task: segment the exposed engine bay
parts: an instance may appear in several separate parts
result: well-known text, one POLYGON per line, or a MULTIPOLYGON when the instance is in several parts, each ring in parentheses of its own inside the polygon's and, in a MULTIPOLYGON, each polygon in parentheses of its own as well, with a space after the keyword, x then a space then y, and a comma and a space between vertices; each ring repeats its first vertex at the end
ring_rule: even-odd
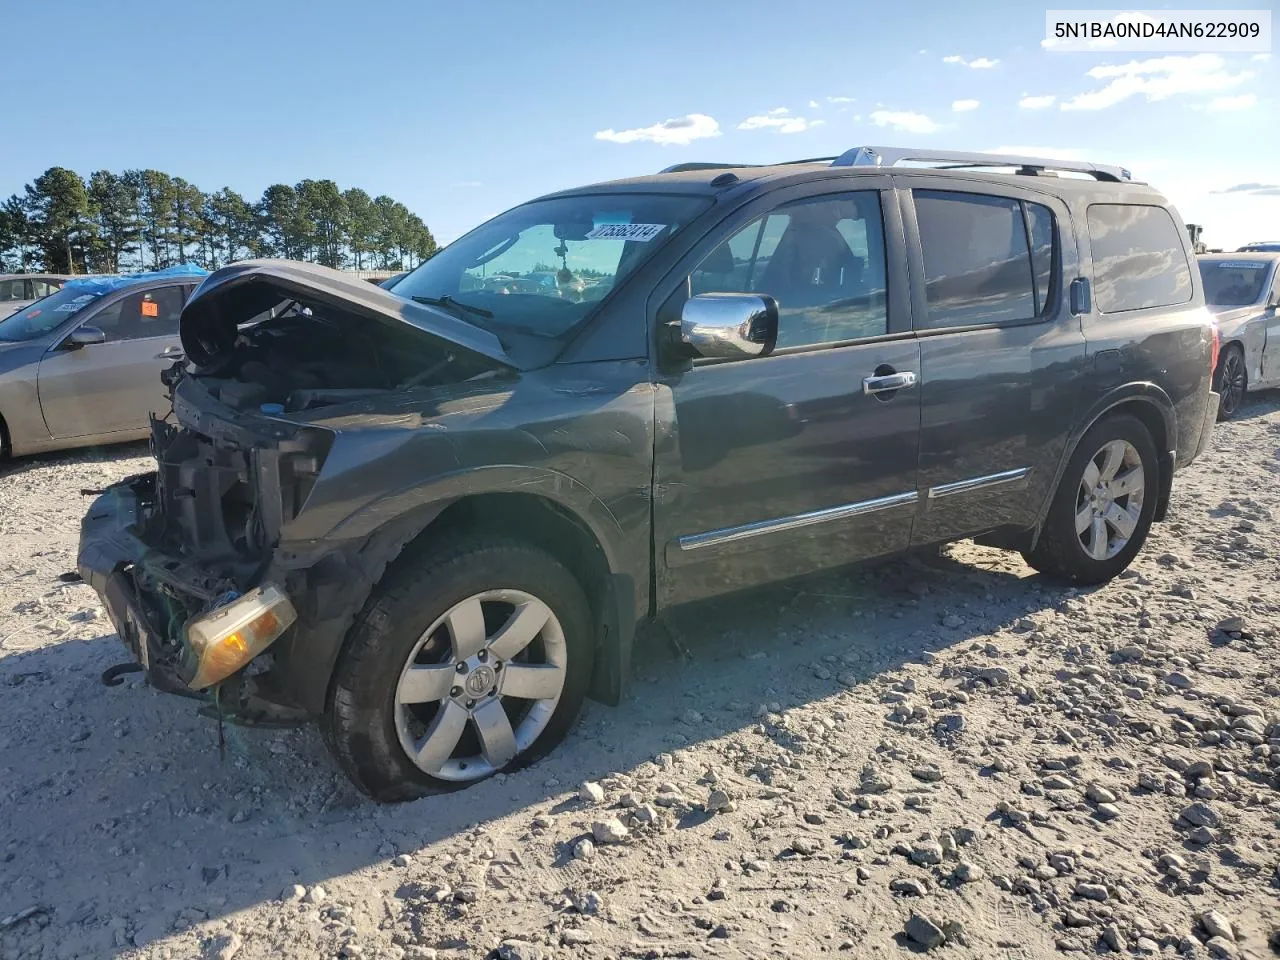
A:
POLYGON ((407 330, 373 324, 332 310, 321 314, 294 302, 282 304, 266 319, 241 328, 232 344, 190 373, 215 398, 237 411, 261 410, 268 403, 267 413, 292 413, 466 379, 493 367, 480 363, 459 363, 457 355, 407 330))

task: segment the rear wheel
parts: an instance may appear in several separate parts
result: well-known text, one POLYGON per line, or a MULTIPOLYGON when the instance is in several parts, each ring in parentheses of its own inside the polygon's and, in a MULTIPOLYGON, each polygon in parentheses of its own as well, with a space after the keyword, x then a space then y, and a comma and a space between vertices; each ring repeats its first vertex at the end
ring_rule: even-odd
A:
POLYGON ((1130 415, 1116 415, 1097 424, 1084 435, 1064 472, 1036 547, 1022 555, 1029 565, 1047 575, 1080 584, 1098 584, 1112 579, 1129 565, 1147 537, 1156 506, 1159 464, 1155 446, 1145 425, 1130 415))
POLYGON ((1218 420, 1230 420, 1243 405, 1247 389, 1247 370, 1243 351, 1238 344, 1230 344, 1223 350, 1214 379, 1214 388, 1220 397, 1218 420))
POLYGON ((339 763, 358 786, 380 800, 400 800, 461 788, 503 770, 514 770, 544 755, 567 734, 582 706, 591 671, 593 646, 589 605, 578 582, 564 566, 543 550, 515 541, 478 537, 435 549, 388 575, 353 628, 335 671, 325 723, 326 737, 339 763))

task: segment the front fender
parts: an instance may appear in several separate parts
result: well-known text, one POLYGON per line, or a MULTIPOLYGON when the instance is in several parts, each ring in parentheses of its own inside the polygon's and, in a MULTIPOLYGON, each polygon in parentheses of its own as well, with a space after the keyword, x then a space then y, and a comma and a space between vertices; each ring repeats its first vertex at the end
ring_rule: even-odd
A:
POLYGON ((484 494, 519 493, 542 496, 569 511, 588 527, 603 551, 611 571, 628 570, 629 565, 624 557, 626 534, 614 513, 585 485, 568 475, 543 467, 528 465, 508 464, 463 469, 431 478, 423 483, 387 494, 369 503, 335 526, 329 536, 339 539, 366 539, 385 525, 407 516, 423 516, 419 530, 451 503, 464 497, 484 494))

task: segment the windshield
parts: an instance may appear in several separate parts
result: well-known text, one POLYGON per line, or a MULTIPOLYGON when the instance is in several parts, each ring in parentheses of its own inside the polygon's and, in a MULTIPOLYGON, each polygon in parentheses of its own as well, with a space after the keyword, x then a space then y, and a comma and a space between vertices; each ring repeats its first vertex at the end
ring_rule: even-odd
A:
POLYGON ((1258 303, 1262 298, 1265 285, 1269 272, 1270 263, 1264 260, 1200 260, 1199 265, 1205 293, 1205 301, 1210 306, 1243 306, 1258 303))
POLYGON ((542 338, 562 338, 585 320, 604 297, 669 238, 710 204, 709 198, 634 194, 603 194, 536 201, 508 211, 460 238, 394 284, 395 295, 435 305, 475 325, 493 330, 501 340, 503 328, 542 338))
POLYGON ((0 341, 11 342, 34 340, 52 331, 101 297, 104 293, 81 290, 73 283, 0 321, 0 341))

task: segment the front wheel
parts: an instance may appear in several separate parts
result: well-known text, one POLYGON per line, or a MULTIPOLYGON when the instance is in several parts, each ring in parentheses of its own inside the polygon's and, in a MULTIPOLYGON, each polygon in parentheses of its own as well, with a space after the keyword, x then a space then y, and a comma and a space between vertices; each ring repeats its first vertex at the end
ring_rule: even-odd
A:
POLYGON ((1145 541, 1153 519, 1159 489, 1159 463, 1154 443, 1144 423, 1129 415, 1116 415, 1101 421, 1085 434, 1068 464, 1055 495, 1036 547, 1022 556, 1030 566, 1047 575, 1077 584, 1098 584, 1112 579, 1127 567, 1145 541))
POLYGON ((503 770, 517 769, 544 755, 565 736, 580 712, 591 673, 593 648, 590 608, 579 582, 558 560, 538 548, 516 541, 486 537, 465 539, 438 547, 394 568, 380 584, 350 634, 335 669, 324 726, 331 751, 356 785, 377 799, 395 801, 461 788, 503 770))
POLYGON ((1231 420, 1243 405, 1247 389, 1247 372, 1244 354, 1238 344, 1231 344, 1224 349, 1214 379, 1214 388, 1220 397, 1218 420, 1231 420))

